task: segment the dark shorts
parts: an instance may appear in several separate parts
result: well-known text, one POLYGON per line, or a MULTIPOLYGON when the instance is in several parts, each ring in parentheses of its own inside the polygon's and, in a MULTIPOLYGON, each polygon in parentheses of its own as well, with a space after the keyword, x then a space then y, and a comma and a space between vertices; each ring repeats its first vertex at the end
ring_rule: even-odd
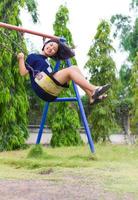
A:
POLYGON ((69 84, 67 83, 62 84, 52 76, 57 72, 53 72, 48 75, 56 84, 57 85, 65 88, 69 88, 69 84))

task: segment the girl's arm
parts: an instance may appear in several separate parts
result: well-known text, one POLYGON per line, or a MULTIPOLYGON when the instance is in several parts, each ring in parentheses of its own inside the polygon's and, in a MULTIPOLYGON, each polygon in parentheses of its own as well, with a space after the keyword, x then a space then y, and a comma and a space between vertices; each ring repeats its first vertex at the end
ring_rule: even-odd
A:
POLYGON ((19 66, 19 71, 21 76, 24 76, 28 74, 28 71, 25 66, 24 55, 23 53, 19 53, 17 57, 18 58, 19 66))

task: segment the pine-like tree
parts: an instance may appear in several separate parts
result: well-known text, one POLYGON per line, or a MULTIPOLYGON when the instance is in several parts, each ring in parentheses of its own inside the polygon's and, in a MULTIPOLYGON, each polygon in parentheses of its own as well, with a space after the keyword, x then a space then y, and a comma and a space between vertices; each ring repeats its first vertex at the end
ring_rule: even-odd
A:
POLYGON ((90 77, 90 82, 95 85, 103 85, 107 83, 111 83, 111 88, 108 93, 108 98, 98 105, 94 106, 91 107, 91 112, 89 115, 89 124, 92 124, 93 128, 93 137, 95 141, 99 141, 100 140, 105 141, 109 134, 117 127, 115 119, 114 104, 116 97, 117 84, 115 63, 112 58, 111 55, 112 51, 114 51, 113 47, 111 45, 110 32, 110 28, 109 23, 103 20, 99 25, 97 29, 97 32, 95 36, 89 51, 88 54, 89 59, 85 65, 85 68, 88 69, 90 77))
MULTIPOLYGON (((6 29, 0 28, 1 33, 0 36, 0 46, 1 44, 0 53, 0 72, 1 70, 0 77, 0 150, 11 150, 19 148, 24 144, 25 140, 28 136, 27 125, 27 116, 28 102, 24 85, 24 80, 19 74, 16 55, 15 57, 15 52, 20 52, 19 48, 15 44, 15 42, 20 46, 26 51, 25 44, 23 38, 21 34, 15 31, 10 31, 6 29)), ((32 14, 34 21, 37 20, 37 16, 34 5, 36 5, 34 0, 25 1, 25 0, 16 1, 12 0, 5 0, 0 2, 0 21, 3 22, 15 25, 22 25, 19 16, 20 12, 20 8, 27 4, 28 9, 32 14)))
MULTIPOLYGON (((56 103, 51 109, 50 122, 53 134, 51 141, 51 145, 54 146, 65 146, 78 145, 82 144, 82 142, 79 134, 78 131, 79 125, 80 127, 79 119, 77 111, 76 106, 74 108, 74 104, 65 102, 61 102, 63 103, 56 103)), ((71 46, 73 45, 73 41, 72 38, 71 33, 67 27, 67 24, 69 20, 69 12, 66 6, 61 5, 56 15, 56 19, 54 24, 53 26, 55 34, 55 35, 66 38, 67 44, 71 46)), ((61 97, 69 96, 74 96, 73 88, 72 88, 70 84, 70 89, 69 89, 61 94, 61 97)), ((63 68, 67 64, 64 62, 61 63, 61 68, 63 68)), ((75 59, 72 59, 72 64, 76 64, 76 63, 75 59)))
POLYGON ((131 114, 132 116, 132 129, 134 134, 138 134, 138 52, 137 55, 134 61, 134 63, 132 67, 131 74, 132 74, 131 77, 131 88, 133 99, 133 106, 134 104, 133 109, 131 114))

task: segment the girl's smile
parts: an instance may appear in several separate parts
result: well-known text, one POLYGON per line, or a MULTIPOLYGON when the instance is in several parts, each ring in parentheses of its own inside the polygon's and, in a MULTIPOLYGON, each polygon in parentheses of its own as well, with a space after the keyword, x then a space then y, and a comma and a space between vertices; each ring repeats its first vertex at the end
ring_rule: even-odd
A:
POLYGON ((49 56, 52 56, 56 54, 58 50, 58 44, 55 42, 50 42, 46 44, 44 48, 44 53, 49 56))

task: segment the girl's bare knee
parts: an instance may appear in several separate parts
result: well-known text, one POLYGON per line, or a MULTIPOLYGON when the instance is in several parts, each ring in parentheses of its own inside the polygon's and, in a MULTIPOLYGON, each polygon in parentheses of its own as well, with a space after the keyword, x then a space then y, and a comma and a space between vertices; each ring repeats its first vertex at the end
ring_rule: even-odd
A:
POLYGON ((74 71, 78 70, 78 67, 76 65, 72 65, 72 66, 68 68, 73 71, 76 70, 74 71))
POLYGON ((75 65, 70 66, 73 68, 79 68, 75 65))

